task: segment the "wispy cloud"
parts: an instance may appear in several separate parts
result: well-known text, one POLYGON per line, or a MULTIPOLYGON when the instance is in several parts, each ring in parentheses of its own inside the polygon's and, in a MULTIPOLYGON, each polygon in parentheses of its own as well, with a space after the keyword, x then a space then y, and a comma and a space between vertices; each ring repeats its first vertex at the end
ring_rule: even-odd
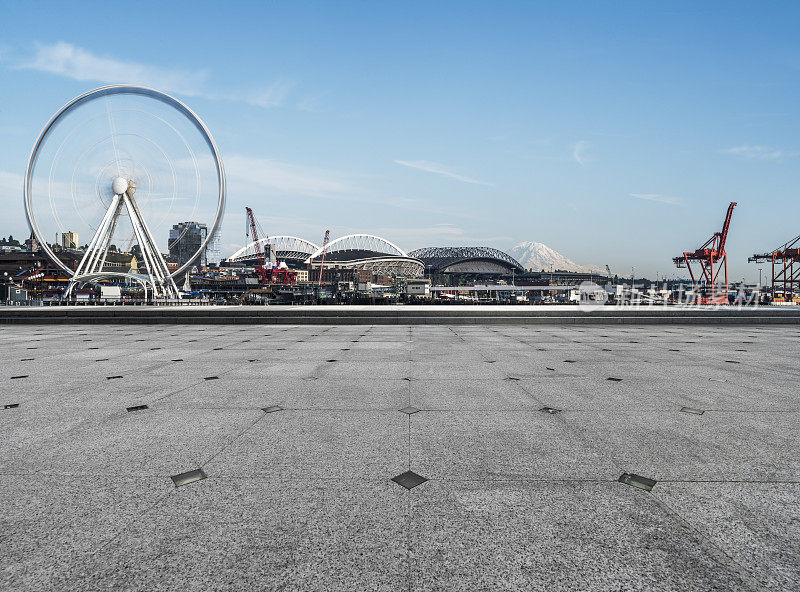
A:
POLYGON ((38 45, 33 56, 19 65, 20 68, 45 72, 81 81, 94 81, 106 83, 129 83, 145 85, 187 95, 201 95, 203 86, 209 75, 206 71, 193 72, 160 68, 131 61, 124 61, 108 57, 97 56, 86 50, 65 42, 58 42, 50 45, 38 45))
POLYGON ((589 147, 589 143, 585 140, 581 140, 573 145, 572 155, 575 161, 582 166, 584 166, 587 160, 587 152, 589 147))
POLYGON ((492 184, 459 174, 447 169, 445 166, 435 162, 427 161, 416 161, 394 160, 395 163, 408 167, 454 179, 466 183, 488 186, 492 184))
POLYGON ((637 199, 657 202, 672 205, 681 205, 682 201, 680 198, 658 194, 652 194, 630 193, 630 196, 637 199))
POLYGON ((782 150, 767 146, 755 145, 743 145, 721 150, 721 153, 726 154, 733 155, 749 159, 760 160, 780 160, 786 157, 796 155, 793 153, 787 153, 782 150))
POLYGON ((110 84, 127 83, 147 86, 174 93, 211 99, 237 101, 264 108, 278 107, 285 104, 295 84, 280 79, 268 85, 231 92, 210 91, 210 73, 206 70, 195 71, 163 68, 132 61, 97 55, 85 49, 66 42, 58 42, 53 44, 38 44, 33 55, 17 64, 16 68, 39 71, 80 81, 89 81, 110 84))

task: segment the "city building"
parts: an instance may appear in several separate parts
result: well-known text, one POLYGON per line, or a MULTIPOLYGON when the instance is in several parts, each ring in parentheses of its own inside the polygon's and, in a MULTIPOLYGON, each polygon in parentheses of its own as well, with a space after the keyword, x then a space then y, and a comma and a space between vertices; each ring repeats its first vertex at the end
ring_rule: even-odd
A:
POLYGON ((79 237, 78 233, 70 230, 61 234, 62 242, 62 247, 65 249, 77 249, 79 246, 79 237))
POLYGON ((197 259, 190 261, 191 257, 198 251, 208 235, 208 229, 206 224, 190 221, 174 224, 169 233, 169 258, 180 266, 191 262, 204 268, 210 264, 215 266, 219 265, 221 259, 220 254, 219 232, 214 234, 206 247, 197 259))

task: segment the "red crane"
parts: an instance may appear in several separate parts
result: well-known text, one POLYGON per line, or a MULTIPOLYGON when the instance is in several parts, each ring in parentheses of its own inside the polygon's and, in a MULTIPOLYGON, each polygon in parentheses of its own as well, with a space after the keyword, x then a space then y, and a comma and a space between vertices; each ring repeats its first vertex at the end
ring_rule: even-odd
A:
POLYGON ((276 259, 276 266, 267 270, 266 263, 267 258, 264 248, 259 239, 259 230, 264 234, 250 207, 246 207, 246 216, 247 220, 246 233, 246 238, 252 240, 254 246, 256 259, 255 271, 261 284, 292 284, 296 283, 297 273, 286 268, 280 268, 276 259))
POLYGON ((769 253, 755 254, 747 260, 751 262, 772 261, 772 300, 778 302, 794 302, 796 298, 800 298, 800 265, 794 266, 800 262, 800 235, 769 253), (781 295, 776 297, 776 287, 780 288, 781 295))
POLYGON ((318 286, 322 285, 324 273, 324 266, 326 251, 329 240, 330 230, 326 230, 324 236, 321 255, 321 261, 320 266, 318 286))
POLYGON ((738 203, 730 202, 721 232, 716 232, 703 244, 696 250, 692 252, 684 252, 682 256, 672 259, 678 268, 686 267, 689 271, 695 289, 701 284, 708 292, 700 297, 697 302, 702 304, 711 303, 727 303, 728 284, 727 261, 725 247, 734 208, 738 203), (724 274, 724 282, 725 288, 724 293, 717 294, 716 290, 721 270, 724 274), (700 267, 696 274, 691 263, 695 263, 700 267))

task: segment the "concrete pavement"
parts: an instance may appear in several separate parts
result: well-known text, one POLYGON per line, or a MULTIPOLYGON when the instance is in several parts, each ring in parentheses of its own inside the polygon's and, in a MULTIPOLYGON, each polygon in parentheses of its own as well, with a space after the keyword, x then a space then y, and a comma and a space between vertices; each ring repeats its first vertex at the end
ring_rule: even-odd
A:
POLYGON ((800 397, 796 392, 800 329, 794 326, 716 326, 250 325, 81 325, 0 326, 0 501, 0 590, 79 590, 800 590, 800 397), (626 472, 657 481, 650 492, 619 482, 626 472), (171 477, 198 468, 207 477, 177 488, 171 477), (409 490, 391 479, 409 470, 427 480, 409 490))

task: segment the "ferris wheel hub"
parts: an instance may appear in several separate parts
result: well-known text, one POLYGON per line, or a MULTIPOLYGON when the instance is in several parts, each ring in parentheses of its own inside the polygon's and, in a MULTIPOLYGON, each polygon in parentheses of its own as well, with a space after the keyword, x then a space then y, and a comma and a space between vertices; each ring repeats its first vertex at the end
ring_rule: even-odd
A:
POLYGON ((129 181, 122 177, 118 177, 113 180, 112 185, 112 189, 115 195, 122 195, 127 192, 129 185, 129 181))

